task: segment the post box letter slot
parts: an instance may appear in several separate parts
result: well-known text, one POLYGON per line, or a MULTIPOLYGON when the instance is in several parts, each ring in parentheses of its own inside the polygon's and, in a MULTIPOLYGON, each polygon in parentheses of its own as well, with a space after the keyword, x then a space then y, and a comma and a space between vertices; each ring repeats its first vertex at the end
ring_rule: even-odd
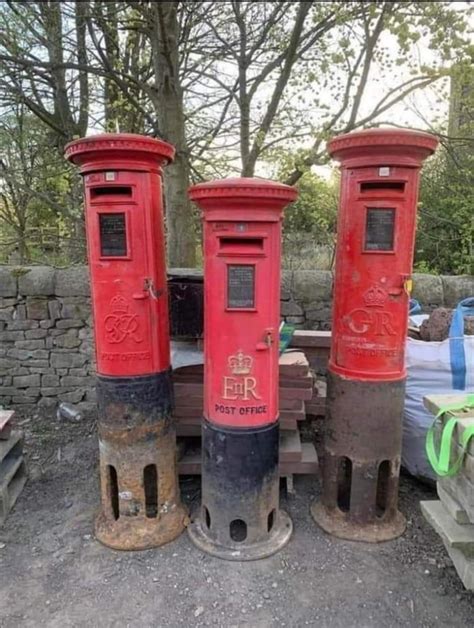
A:
POLYGON ((405 182, 401 181, 390 181, 385 180, 381 181, 365 181, 360 183, 360 193, 383 192, 383 193, 392 192, 403 193, 405 189, 405 182))
POLYGON ((94 201, 101 197, 108 196, 123 197, 132 198, 132 186, 103 186, 101 187, 91 187, 90 192, 91 200, 94 201))
POLYGON ((264 249, 264 239, 259 237, 219 237, 220 247, 220 252, 224 254, 261 254, 264 249))
POLYGON ((99 218, 100 244, 100 253, 102 257, 127 257, 127 248, 126 225, 125 213, 100 213, 99 218))
POLYGON ((253 309, 255 306, 255 265, 228 265, 227 270, 227 281, 228 285, 227 296, 227 307, 231 309, 253 309))
POLYGON ((367 208, 366 218, 365 241, 364 250, 370 252, 375 252, 382 251, 393 252, 394 246, 395 208, 367 208))

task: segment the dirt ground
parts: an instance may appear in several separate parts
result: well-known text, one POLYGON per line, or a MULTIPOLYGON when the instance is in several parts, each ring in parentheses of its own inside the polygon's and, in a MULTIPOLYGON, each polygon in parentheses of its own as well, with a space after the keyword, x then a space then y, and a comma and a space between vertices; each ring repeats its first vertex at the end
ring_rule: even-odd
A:
MULTIPOLYGON (((464 590, 438 537, 425 522, 419 510, 419 500, 434 498, 434 491, 404 476, 401 486, 401 508, 408 518, 408 531, 398 540, 376 546, 335 540, 320 531, 309 515, 309 505, 320 493, 315 477, 296 477, 296 497, 282 496, 282 505, 292 517, 296 531, 289 545, 274 557, 251 563, 230 563, 204 555, 192 545, 186 533, 162 549, 131 553, 116 552, 101 546, 93 537, 92 523, 98 500, 97 439, 93 425, 86 422, 74 424, 34 419, 24 421, 30 478, 16 507, 0 532, 0 627, 5 628, 50 626, 54 627, 83 626, 191 627, 208 626, 265 628, 274 626, 361 627, 422 626, 473 626, 474 596, 464 590)), ((199 504, 199 481, 195 478, 185 478, 181 485, 185 502, 193 509, 199 504)))

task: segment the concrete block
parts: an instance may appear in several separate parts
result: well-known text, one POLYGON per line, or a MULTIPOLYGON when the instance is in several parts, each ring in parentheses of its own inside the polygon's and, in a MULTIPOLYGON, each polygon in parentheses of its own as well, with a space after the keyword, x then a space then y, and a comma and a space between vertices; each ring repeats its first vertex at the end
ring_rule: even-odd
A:
POLYGON ((454 497, 453 497, 446 491, 442 487, 438 481, 437 486, 437 492, 440 499, 446 509, 450 515, 458 524, 463 525, 469 524, 471 523, 468 516, 466 512, 459 504, 454 497))
POLYGON ((420 507, 425 518, 448 546, 461 551, 465 556, 474 557, 474 524, 462 525, 458 524, 450 515, 442 502, 438 500, 432 501, 424 501, 420 502, 420 507))

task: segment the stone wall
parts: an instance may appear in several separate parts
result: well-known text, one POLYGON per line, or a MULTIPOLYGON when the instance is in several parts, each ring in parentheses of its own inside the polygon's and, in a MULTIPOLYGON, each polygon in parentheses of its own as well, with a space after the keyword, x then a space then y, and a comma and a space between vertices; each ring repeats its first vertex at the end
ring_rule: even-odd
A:
MULTIPOLYGON (((86 267, 74 267, 67 269, 55 269, 47 267, 0 267, 0 405, 11 406, 24 411, 53 411, 59 401, 67 401, 76 404, 84 411, 93 411, 95 407, 94 367, 94 352, 92 331, 88 273, 86 267)), ((296 270, 283 272, 281 295, 281 311, 284 319, 300 328, 330 330, 332 288, 332 274, 327 271, 296 270)), ((454 307, 460 299, 474 295, 474 276, 446 277, 415 274, 413 296, 419 300, 426 312, 439 306, 454 307)), ((196 271, 178 270, 169 270, 174 275, 197 275, 196 271)))
POLYGON ((95 404, 93 345, 88 277, 86 267, 77 267, 61 270, 46 267, 16 268, 0 267, 0 405, 11 406, 20 411, 52 411, 60 400, 77 404, 84 412, 93 411, 95 404))

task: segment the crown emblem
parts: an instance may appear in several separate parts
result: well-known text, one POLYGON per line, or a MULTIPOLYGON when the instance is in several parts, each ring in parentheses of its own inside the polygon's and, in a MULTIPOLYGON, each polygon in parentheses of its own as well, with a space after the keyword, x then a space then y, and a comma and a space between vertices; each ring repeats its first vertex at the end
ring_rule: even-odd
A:
POLYGON ((383 289, 378 286, 374 285, 365 292, 363 296, 363 299, 366 305, 370 307, 383 307, 387 298, 387 293, 383 289))
POLYGON ((129 306, 127 302, 124 297, 120 295, 115 295, 117 296, 113 297, 110 303, 111 311, 118 314, 122 313, 124 314, 128 313, 129 306))
POLYGON ((236 354, 228 358, 228 364, 231 371, 234 375, 245 375, 251 372, 253 360, 251 356, 244 355, 241 349, 236 354))

